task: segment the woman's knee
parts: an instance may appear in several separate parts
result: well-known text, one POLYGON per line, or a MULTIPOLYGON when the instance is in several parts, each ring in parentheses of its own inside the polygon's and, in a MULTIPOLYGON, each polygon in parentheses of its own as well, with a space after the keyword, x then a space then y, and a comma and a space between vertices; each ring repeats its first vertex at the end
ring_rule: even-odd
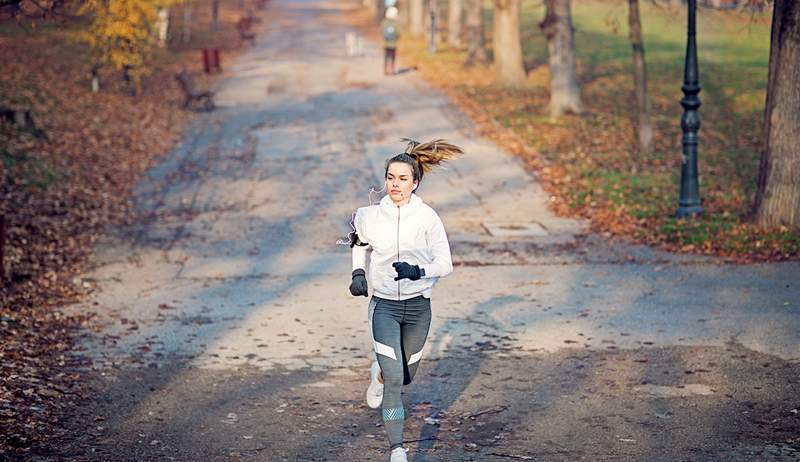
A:
POLYGON ((382 370, 383 379, 385 387, 394 389, 402 387, 404 380, 404 376, 402 368, 387 368, 386 370, 382 370))

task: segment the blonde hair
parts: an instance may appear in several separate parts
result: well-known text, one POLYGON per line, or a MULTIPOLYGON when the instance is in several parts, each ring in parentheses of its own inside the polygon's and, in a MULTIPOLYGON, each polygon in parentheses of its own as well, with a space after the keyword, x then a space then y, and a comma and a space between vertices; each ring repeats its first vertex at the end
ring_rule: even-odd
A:
POLYGON ((402 139, 408 142, 405 152, 392 157, 387 160, 385 166, 385 175, 388 174, 388 168, 392 163, 399 162, 408 164, 412 169, 414 180, 418 182, 422 179, 423 175, 431 171, 433 167, 441 165, 442 163, 456 158, 464 153, 461 147, 452 144, 442 139, 438 139, 423 143, 407 138, 402 139))

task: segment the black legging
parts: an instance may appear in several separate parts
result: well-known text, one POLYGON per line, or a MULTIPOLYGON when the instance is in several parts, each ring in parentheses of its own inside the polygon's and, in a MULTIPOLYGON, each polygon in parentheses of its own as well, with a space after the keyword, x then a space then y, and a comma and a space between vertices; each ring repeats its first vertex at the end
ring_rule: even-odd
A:
POLYGON ((381 368, 384 382, 384 389, 382 405, 382 415, 392 449, 401 446, 405 413, 401 393, 402 386, 411 383, 418 367, 431 321, 430 300, 421 295, 411 299, 400 301, 388 300, 373 296, 370 302, 370 321, 376 355, 381 368))
POLYGON ((395 72, 395 68, 396 48, 385 48, 384 72, 388 74, 392 74, 395 72))

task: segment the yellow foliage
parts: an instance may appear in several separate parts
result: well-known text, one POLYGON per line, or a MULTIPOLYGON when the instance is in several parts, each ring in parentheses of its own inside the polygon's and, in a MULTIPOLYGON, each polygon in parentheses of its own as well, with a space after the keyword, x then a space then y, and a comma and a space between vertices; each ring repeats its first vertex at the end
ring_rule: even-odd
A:
POLYGON ((86 42, 99 53, 103 61, 119 70, 127 68, 130 76, 137 86, 141 77, 149 72, 147 61, 155 42, 154 29, 159 8, 168 7, 177 0, 87 0, 81 8, 81 14, 91 14, 93 19, 88 29, 81 34, 81 39, 86 42))

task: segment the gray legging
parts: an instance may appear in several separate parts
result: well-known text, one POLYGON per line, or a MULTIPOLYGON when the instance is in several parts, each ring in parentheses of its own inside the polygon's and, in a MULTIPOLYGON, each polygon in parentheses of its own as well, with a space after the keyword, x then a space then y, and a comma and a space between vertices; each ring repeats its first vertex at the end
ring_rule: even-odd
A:
POLYGON ((375 352, 382 371, 384 386, 382 406, 382 416, 392 449, 402 446, 402 438, 405 413, 401 393, 402 386, 410 384, 417 370, 431 322, 430 299, 420 296, 401 301, 388 300, 372 296, 369 307, 369 316, 375 352))

